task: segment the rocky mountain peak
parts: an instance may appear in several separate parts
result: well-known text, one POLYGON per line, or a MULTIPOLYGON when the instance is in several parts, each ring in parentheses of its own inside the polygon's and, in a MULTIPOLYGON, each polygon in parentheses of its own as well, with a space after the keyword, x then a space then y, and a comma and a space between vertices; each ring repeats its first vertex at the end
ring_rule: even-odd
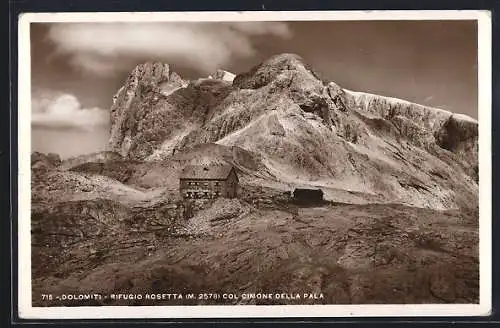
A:
POLYGON ((155 102, 162 96, 166 96, 178 89, 187 86, 188 82, 183 80, 177 73, 171 71, 168 64, 156 61, 157 62, 147 62, 140 64, 135 67, 127 78, 124 84, 118 91, 113 98, 113 103, 110 111, 111 129, 109 145, 111 149, 119 153, 123 156, 127 156, 130 146, 133 132, 131 128, 138 125, 140 118, 133 115, 138 104, 146 102, 151 106, 151 102, 155 102))
POLYGON ((135 79, 150 79, 158 83, 168 79, 170 72, 170 67, 168 64, 160 62, 146 62, 138 65, 133 69, 131 73, 131 77, 135 79))
POLYGON ((269 58, 262 63, 262 66, 271 66, 279 68, 288 69, 289 69, 293 66, 298 66, 298 65, 302 66, 306 65, 304 60, 300 55, 292 53, 282 53, 280 54, 274 55, 269 58))
POLYGON ((288 81, 293 76, 301 73, 307 75, 308 73, 302 58, 299 55, 286 53, 273 56, 262 63, 254 67, 249 71, 245 73, 239 74, 235 77, 233 83, 236 87, 244 89, 258 89, 270 83, 275 80, 281 75, 286 75, 288 81))

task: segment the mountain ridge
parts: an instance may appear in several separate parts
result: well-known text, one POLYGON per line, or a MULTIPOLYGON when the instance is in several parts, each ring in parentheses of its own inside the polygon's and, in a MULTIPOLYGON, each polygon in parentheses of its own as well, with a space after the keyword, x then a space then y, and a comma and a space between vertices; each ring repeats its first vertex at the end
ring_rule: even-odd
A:
POLYGON ((232 81, 221 79, 200 79, 187 82, 167 96, 158 91, 160 83, 169 83, 170 68, 158 63, 139 65, 117 96, 111 112, 121 114, 112 116, 112 133, 110 148, 125 157, 140 160, 157 160, 170 158, 175 149, 189 148, 202 143, 215 143, 225 146, 238 146, 254 154, 266 165, 268 171, 282 172, 278 182, 291 184, 295 181, 307 181, 311 184, 350 189, 378 194, 386 194, 389 199, 420 206, 447 208, 472 199, 477 191, 477 121, 465 116, 399 99, 348 90, 331 81, 324 81, 300 56, 293 54, 280 54, 271 57, 248 71, 236 75, 232 81), (465 191, 466 197, 456 202, 454 190, 465 191), (441 175, 451 177, 452 181, 433 181, 441 175), (422 172, 414 165, 422 161, 426 169, 422 172), (429 171, 449 171, 435 175, 429 171), (422 198, 411 195, 429 193, 422 198))

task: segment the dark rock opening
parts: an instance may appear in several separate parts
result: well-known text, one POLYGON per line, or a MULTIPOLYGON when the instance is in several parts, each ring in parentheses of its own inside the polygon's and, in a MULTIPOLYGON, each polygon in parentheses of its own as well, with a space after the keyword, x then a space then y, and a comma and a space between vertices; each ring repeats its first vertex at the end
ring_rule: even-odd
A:
POLYGON ((293 192, 293 200, 295 203, 304 204, 315 204, 324 202, 324 194, 322 190, 320 189, 312 189, 296 188, 293 192))

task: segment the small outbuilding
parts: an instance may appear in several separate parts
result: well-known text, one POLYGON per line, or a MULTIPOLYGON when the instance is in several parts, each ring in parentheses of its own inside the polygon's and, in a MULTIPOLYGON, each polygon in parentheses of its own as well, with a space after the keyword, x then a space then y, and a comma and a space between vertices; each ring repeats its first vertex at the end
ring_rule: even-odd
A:
POLYGON ((221 197, 232 198, 236 197, 239 184, 239 179, 233 166, 228 164, 213 164, 209 165, 187 165, 182 171, 180 177, 180 186, 179 188, 181 197, 185 199, 211 199, 221 197))
POLYGON ((314 189, 296 188, 293 192, 293 200, 298 203, 302 203, 306 204, 311 203, 320 203, 324 201, 323 195, 324 197, 323 191, 320 189, 314 189))

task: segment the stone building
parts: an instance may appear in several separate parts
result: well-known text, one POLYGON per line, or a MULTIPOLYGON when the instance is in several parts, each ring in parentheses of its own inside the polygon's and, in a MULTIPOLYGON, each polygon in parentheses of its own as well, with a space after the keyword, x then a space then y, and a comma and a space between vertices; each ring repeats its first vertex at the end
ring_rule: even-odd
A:
POLYGON ((236 197, 239 181, 235 170, 232 165, 224 164, 214 164, 210 165, 187 165, 182 171, 180 177, 180 184, 179 188, 181 197, 186 199, 208 199, 221 197, 230 198, 236 197))

